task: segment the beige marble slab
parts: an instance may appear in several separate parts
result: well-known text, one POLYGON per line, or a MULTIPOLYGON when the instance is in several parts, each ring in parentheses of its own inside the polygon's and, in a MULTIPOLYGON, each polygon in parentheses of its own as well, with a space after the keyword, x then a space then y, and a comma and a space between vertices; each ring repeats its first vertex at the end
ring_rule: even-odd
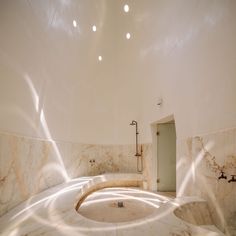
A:
MULTIPOLYGON (((2 215, 20 203, 26 200, 32 196, 46 189, 74 178, 81 176, 92 176, 107 173, 123 173, 121 172, 137 173, 137 158, 134 156, 135 152, 135 145, 102 145, 84 144, 68 142, 43 140, 4 133, 0 133, 0 215, 2 215)), ((143 159, 145 163, 148 148, 151 144, 143 144, 143 159)), ((145 173, 147 173, 145 168, 145 173)))
MULTIPOLYGON (((179 235, 199 235, 203 236, 216 235, 223 235, 211 225, 204 227, 195 226, 179 218, 174 214, 174 210, 185 204, 195 202, 204 202, 202 199, 192 197, 170 200, 166 197, 149 192, 152 196, 152 201, 156 199, 161 205, 155 213, 139 219, 122 223, 116 223, 98 222, 84 217, 75 211, 76 199, 82 194, 82 190, 88 188, 85 186, 92 186, 108 180, 113 181, 124 179, 132 180, 136 179, 140 179, 140 175, 130 174, 111 174, 94 177, 83 177, 71 180, 65 183, 49 189, 29 199, 10 211, 0 218, 0 234, 4 236, 7 235, 26 235, 30 236, 35 235, 141 235, 158 235, 163 236, 170 235, 174 236, 179 235)), ((139 196, 140 201, 144 200, 148 201, 147 195, 142 195, 142 190, 139 196)))
POLYGON ((177 190, 178 196, 200 196, 208 201, 213 220, 217 227, 223 231, 228 235, 236 235, 236 182, 227 182, 232 178, 231 175, 236 175, 236 129, 231 129, 205 135, 193 137, 191 137, 185 140, 178 140, 177 148, 178 152, 177 157, 177 165, 180 167, 177 170, 177 190), (222 170, 227 179, 219 179, 220 173, 222 170))

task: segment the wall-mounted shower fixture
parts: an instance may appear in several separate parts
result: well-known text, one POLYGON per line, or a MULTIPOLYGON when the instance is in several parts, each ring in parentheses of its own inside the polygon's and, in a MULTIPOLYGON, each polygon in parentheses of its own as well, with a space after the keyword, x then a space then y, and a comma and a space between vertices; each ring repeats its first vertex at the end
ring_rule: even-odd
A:
POLYGON ((138 125, 137 121, 133 120, 132 121, 130 124, 131 125, 135 125, 136 129, 136 152, 135 156, 141 156, 141 153, 138 152, 138 133, 139 135, 138 130, 138 125))
POLYGON ((136 131, 136 151, 135 155, 137 158, 137 170, 138 172, 142 172, 143 170, 143 165, 142 154, 143 150, 142 152, 142 146, 141 144, 141 149, 139 154, 138 145, 138 133, 139 135, 138 129, 138 125, 137 121, 133 120, 131 120, 133 121, 129 124, 133 126, 134 125, 135 125, 136 131), (139 166, 139 161, 140 163, 140 169, 139 166))

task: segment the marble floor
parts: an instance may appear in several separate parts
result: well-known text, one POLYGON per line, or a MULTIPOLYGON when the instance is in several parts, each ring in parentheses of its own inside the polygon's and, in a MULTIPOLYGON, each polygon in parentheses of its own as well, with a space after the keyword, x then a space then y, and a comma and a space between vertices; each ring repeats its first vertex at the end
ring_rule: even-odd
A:
MULTIPOLYGON (((135 219, 129 218, 132 214, 123 222, 113 222, 97 221, 86 217, 78 213, 75 209, 76 203, 85 190, 85 186, 89 187, 102 181, 112 180, 117 182, 120 178, 132 180, 140 176, 130 174, 125 175, 105 175, 97 177, 83 177, 71 180, 65 183, 49 189, 29 199, 8 212, 0 218, 0 236, 35 236, 39 235, 48 236, 63 236, 67 235, 80 236, 90 235, 103 236, 108 235, 115 236, 130 235, 141 236, 146 235, 150 236, 154 235, 165 236, 183 236, 188 235, 209 236, 224 235, 213 225, 205 225, 200 227, 189 223, 180 219, 174 214, 174 210, 183 204, 195 202, 204 203, 201 199, 191 197, 180 199, 173 199, 162 194, 147 192, 140 189, 126 188, 117 188, 115 195, 120 194, 127 200, 127 195, 129 200, 136 198, 136 201, 142 202, 141 207, 142 209, 148 206, 148 208, 143 215, 139 215, 135 219)), ((91 201, 91 197, 95 200, 99 200, 99 193, 95 193, 96 197, 88 196, 84 203, 91 201)), ((100 215, 109 210, 109 206, 106 210, 102 206, 98 211, 100 215)), ((101 194, 107 192, 114 197, 114 193, 109 192, 109 190, 101 190, 101 194)), ((197 210, 194 214, 199 214, 197 210)), ((131 213, 137 214, 137 211, 131 213)), ((112 201, 116 200, 113 197, 112 201)), ((136 208, 132 206, 131 209, 136 208)))
POLYGON ((153 192, 155 193, 162 196, 167 197, 171 199, 177 198, 176 197, 176 192, 153 192))

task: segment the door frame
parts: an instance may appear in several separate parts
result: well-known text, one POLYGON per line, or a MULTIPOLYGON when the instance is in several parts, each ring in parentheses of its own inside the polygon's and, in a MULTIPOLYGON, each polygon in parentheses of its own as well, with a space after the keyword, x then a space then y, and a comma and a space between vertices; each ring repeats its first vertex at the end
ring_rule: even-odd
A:
MULTIPOLYGON (((157 165, 157 137, 156 132, 157 134, 157 128, 158 124, 161 124, 173 122, 175 123, 175 127, 176 129, 176 124, 173 113, 170 115, 166 116, 159 120, 154 122, 151 124, 152 140, 152 156, 151 173, 150 177, 151 177, 150 185, 150 189, 153 191, 157 191, 157 179, 158 177, 157 172, 158 174, 157 165)), ((177 131, 176 133, 176 138, 177 136, 177 131)), ((177 161, 177 156, 176 159, 177 161)), ((177 176, 177 173, 176 174, 177 176)))

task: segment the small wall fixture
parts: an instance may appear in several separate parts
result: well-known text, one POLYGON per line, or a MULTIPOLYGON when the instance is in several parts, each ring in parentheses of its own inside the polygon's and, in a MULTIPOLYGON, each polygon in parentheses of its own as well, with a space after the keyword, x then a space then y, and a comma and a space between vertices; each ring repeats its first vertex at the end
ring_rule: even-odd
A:
MULTIPOLYGON (((221 179, 226 179, 227 181, 227 176, 226 176, 225 172, 221 171, 220 174, 221 175, 217 178, 220 180, 221 179)), ((231 179, 229 181, 228 179, 228 183, 232 182, 236 182, 236 177, 235 179, 236 175, 231 175, 231 179)))
POLYGON ((157 106, 160 107, 161 107, 163 103, 163 99, 161 98, 160 97, 157 101, 157 106))
POLYGON ((232 178, 228 181, 228 183, 232 182, 236 182, 236 177, 235 179, 236 175, 231 175, 232 178))
POLYGON ((221 171, 221 173, 219 177, 217 178, 220 179, 227 179, 227 177, 223 171, 221 171))

